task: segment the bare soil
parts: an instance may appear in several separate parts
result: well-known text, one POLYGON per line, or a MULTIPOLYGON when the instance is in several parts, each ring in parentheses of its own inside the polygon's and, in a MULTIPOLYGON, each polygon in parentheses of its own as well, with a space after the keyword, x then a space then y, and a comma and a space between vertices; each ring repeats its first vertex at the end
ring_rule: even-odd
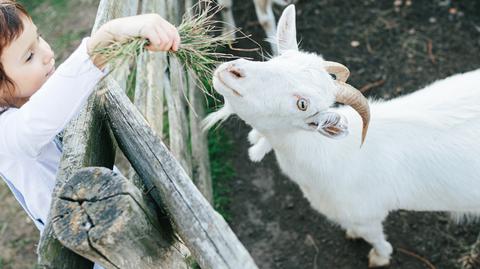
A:
MULTIPOLYGON (((387 99, 413 92, 434 81, 455 74, 480 68, 480 1, 394 1, 374 1, 300 0, 296 3, 297 13, 297 27, 302 50, 323 54, 326 59, 340 62, 349 67, 352 74, 349 82, 358 88, 367 89, 366 96, 387 99)), ((248 158, 247 126, 237 118, 228 120, 224 127, 234 142, 233 154, 228 154, 235 170, 234 179, 228 184, 231 189, 230 224, 241 240, 252 254, 261 269, 334 268, 367 268, 367 256, 370 246, 362 240, 350 241, 346 239, 343 231, 311 208, 297 186, 281 173, 274 157, 271 153, 260 163, 251 163, 248 158)), ((385 231, 395 250, 390 268, 414 269, 427 268, 426 260, 436 268, 457 268, 459 259, 475 241, 480 230, 478 224, 455 225, 445 213, 419 213, 400 211, 391 214, 385 223, 385 231)), ((235 1, 234 14, 239 27, 255 37, 264 36, 256 19, 251 1, 235 1)), ((252 43, 243 40, 238 47, 254 47, 252 43)), ((256 40, 268 49, 268 44, 260 39, 256 40)), ((277 19, 282 8, 276 8, 277 19)), ((258 54, 248 54, 258 59, 258 54)))

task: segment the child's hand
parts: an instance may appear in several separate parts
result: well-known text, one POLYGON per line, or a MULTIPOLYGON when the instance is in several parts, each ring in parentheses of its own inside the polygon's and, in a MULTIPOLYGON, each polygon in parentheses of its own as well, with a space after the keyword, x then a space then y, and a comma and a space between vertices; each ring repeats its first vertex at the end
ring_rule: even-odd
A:
MULTIPOLYGON (((91 37, 87 45, 87 52, 91 55, 94 50, 109 45, 111 41, 122 41, 130 37, 143 37, 148 39, 150 43, 146 48, 152 51, 168 51, 170 50, 177 51, 180 44, 180 37, 176 28, 157 14, 146 14, 135 16, 115 19, 106 23, 96 32, 91 37)), ((100 59, 94 59, 94 63, 101 69, 105 63, 100 59)))

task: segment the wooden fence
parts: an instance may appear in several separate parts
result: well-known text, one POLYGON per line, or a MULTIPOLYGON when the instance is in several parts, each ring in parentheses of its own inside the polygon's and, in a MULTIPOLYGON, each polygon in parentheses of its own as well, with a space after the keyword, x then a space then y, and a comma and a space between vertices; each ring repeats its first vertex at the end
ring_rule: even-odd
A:
MULTIPOLYGON (((257 268, 253 260, 222 217, 211 207, 212 193, 206 138, 199 128, 199 122, 204 113, 204 106, 200 92, 192 81, 192 75, 185 71, 179 62, 163 53, 146 53, 138 59, 136 71, 133 102, 126 96, 127 73, 124 69, 105 79, 97 86, 97 94, 92 95, 85 109, 67 127, 64 136, 64 149, 53 197, 49 219, 38 246, 40 268, 51 268, 80 269, 92 268, 94 261, 106 268, 190 268, 195 260, 201 268, 231 268, 244 269, 257 268), (112 171, 117 145, 129 161, 132 171, 126 176, 112 171), (186 105, 184 97, 188 96, 191 106, 186 105), (169 150, 163 142, 168 137, 169 150)), ((156 12, 178 26, 187 7, 191 7, 191 1, 159 0, 101 0, 93 32, 107 21, 117 17, 156 12)))

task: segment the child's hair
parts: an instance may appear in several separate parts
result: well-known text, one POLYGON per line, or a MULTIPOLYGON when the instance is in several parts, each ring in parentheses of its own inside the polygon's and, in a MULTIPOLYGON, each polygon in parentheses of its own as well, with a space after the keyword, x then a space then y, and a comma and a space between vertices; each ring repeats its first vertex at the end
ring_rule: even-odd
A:
MULTIPOLYGON (((23 15, 29 18, 31 17, 22 5, 13 0, 0 0, 0 56, 2 55, 4 48, 10 45, 14 40, 20 36, 23 31, 24 27, 22 20, 23 15)), ((14 106, 13 92, 15 88, 14 82, 6 75, 3 64, 0 60, 0 111, 4 108, 14 106)))

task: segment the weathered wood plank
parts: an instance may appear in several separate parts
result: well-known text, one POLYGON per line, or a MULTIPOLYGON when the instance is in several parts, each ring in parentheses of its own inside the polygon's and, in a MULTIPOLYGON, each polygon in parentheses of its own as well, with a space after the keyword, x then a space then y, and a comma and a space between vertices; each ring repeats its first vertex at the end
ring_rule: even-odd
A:
MULTIPOLYGON (((57 176, 57 180, 53 196, 54 201, 57 196, 57 191, 70 177, 78 168, 90 165, 94 165, 111 167, 113 163, 114 152, 109 130, 104 121, 103 111, 99 110, 93 96, 88 105, 78 118, 72 122, 67 129, 64 136, 64 151, 57 176), (95 130, 95 134, 92 134, 92 130, 95 130)), ((49 216, 49 220, 42 235, 38 248, 39 260, 39 268, 62 268, 67 269, 76 268, 89 269, 93 267, 92 263, 75 254, 58 242, 51 226, 51 216, 49 216)))
POLYGON ((200 124, 201 120, 205 115, 205 105, 203 95, 195 80, 194 74, 188 72, 188 96, 192 107, 189 112, 189 118, 191 138, 192 160, 192 178, 195 184, 200 191, 211 204, 213 203, 213 190, 211 178, 210 164, 208 150, 208 144, 206 132, 202 132, 200 124))
MULTIPOLYGON (((136 83, 134 103, 144 116, 154 131, 161 137, 163 136, 163 123, 164 101, 164 80, 166 79, 167 61, 165 53, 154 53, 146 52, 139 57, 137 65, 137 79, 136 83)), ((155 12, 165 17, 166 7, 164 0, 146 0, 142 2, 141 13, 151 13, 155 12)))
POLYGON ((163 0, 166 4, 166 12, 167 10, 166 16, 167 20, 177 26, 181 23, 183 14, 184 14, 185 10, 185 3, 184 1, 172 0, 163 0))
POLYGON ((185 98, 188 87, 183 67, 176 57, 169 57, 170 87, 165 87, 165 93, 168 109, 169 131, 169 145, 173 155, 177 158, 188 175, 192 176, 191 159, 191 152, 189 148, 189 135, 188 120, 187 116, 185 98))
POLYGON ((96 19, 92 31, 93 32, 97 31, 100 27, 108 21, 115 18, 129 16, 137 14, 139 2, 138 0, 101 0, 98 7, 96 19))
MULTIPOLYGON (((165 97, 167 102, 169 127, 169 145, 173 154, 180 162, 189 175, 192 176, 191 157, 191 151, 189 147, 189 133, 187 111, 186 107, 187 85, 187 79, 182 64, 174 57, 168 57, 169 75, 170 86, 165 88, 165 97)), ((183 1, 171 0, 164 0, 165 2, 167 11, 166 16, 167 20, 176 25, 180 24, 183 13, 185 9, 183 1)))
MULTIPOLYGON (((82 110, 77 118, 71 121, 65 132, 64 141, 64 151, 57 176, 57 181, 52 199, 56 200, 56 190, 67 181, 72 174, 81 167, 93 165, 98 166, 112 166, 114 157, 113 144, 110 137, 108 127, 104 123, 104 117, 102 111, 98 109, 96 96, 92 95, 88 102, 87 106, 82 110)), ((38 268, 73 269, 89 269, 93 267, 91 262, 77 255, 61 244, 57 240, 51 225, 50 216, 39 243, 38 250, 39 257, 38 264, 38 268)), ((128 15, 135 10, 135 15, 138 4, 137 0, 102 0, 99 5, 97 16, 93 32, 94 32, 103 24, 107 21, 116 17, 128 15)))
MULTIPOLYGON (((201 130, 200 120, 205 117, 205 108, 204 97, 196 79, 195 74, 191 71, 187 71, 188 91, 188 99, 190 103, 189 116, 189 124, 191 145, 192 167, 192 178, 196 186, 208 201, 213 205, 213 190, 211 178, 210 163, 208 151, 208 147, 207 134, 201 130)), ((194 5, 201 8, 195 0, 185 0, 186 15, 190 16, 194 16, 194 5)))
POLYGON ((172 155, 161 141, 153 132, 145 120, 119 87, 111 87, 105 96, 105 107, 111 128, 121 148, 140 177, 150 181, 156 187, 151 192, 158 192, 178 234, 190 250, 201 267, 211 269, 222 268, 249 269, 257 267, 249 254, 225 221, 211 206, 195 186, 185 171, 172 155))
MULTIPOLYGON (((164 125, 163 121, 164 113, 164 85, 165 81, 168 77, 167 70, 167 58, 165 53, 153 53, 147 52, 139 57, 137 64, 137 70, 135 94, 134 103, 142 113, 152 129, 159 137, 163 137, 163 132, 164 125)), ((150 13, 157 13, 164 17, 166 13, 166 6, 164 0, 146 0, 141 3, 141 13, 145 14, 150 13)), ((132 169, 131 173, 133 179, 140 180, 147 189, 151 187, 148 182, 144 182, 132 169)), ((156 200, 161 200, 158 196, 156 200)), ((187 256, 191 256, 190 251, 187 256)), ((182 245, 185 249, 187 248, 182 245)))
POLYGON ((152 269, 156 268, 173 269, 187 269, 189 264, 185 261, 186 255, 181 251, 186 249, 173 235, 172 227, 166 223, 161 224, 159 220, 163 217, 158 215, 159 210, 154 202, 142 193, 131 181, 107 168, 97 167, 90 167, 79 170, 59 191, 60 197, 55 202, 52 209, 52 217, 53 227, 60 241, 65 245, 83 256, 95 261, 107 269, 111 268, 152 269))
POLYGON ((164 93, 164 87, 163 82, 165 78, 166 58, 164 54, 160 53, 145 53, 139 57, 137 72, 137 79, 135 93, 134 103, 145 117, 150 124, 153 130, 161 137, 163 133, 164 93))

